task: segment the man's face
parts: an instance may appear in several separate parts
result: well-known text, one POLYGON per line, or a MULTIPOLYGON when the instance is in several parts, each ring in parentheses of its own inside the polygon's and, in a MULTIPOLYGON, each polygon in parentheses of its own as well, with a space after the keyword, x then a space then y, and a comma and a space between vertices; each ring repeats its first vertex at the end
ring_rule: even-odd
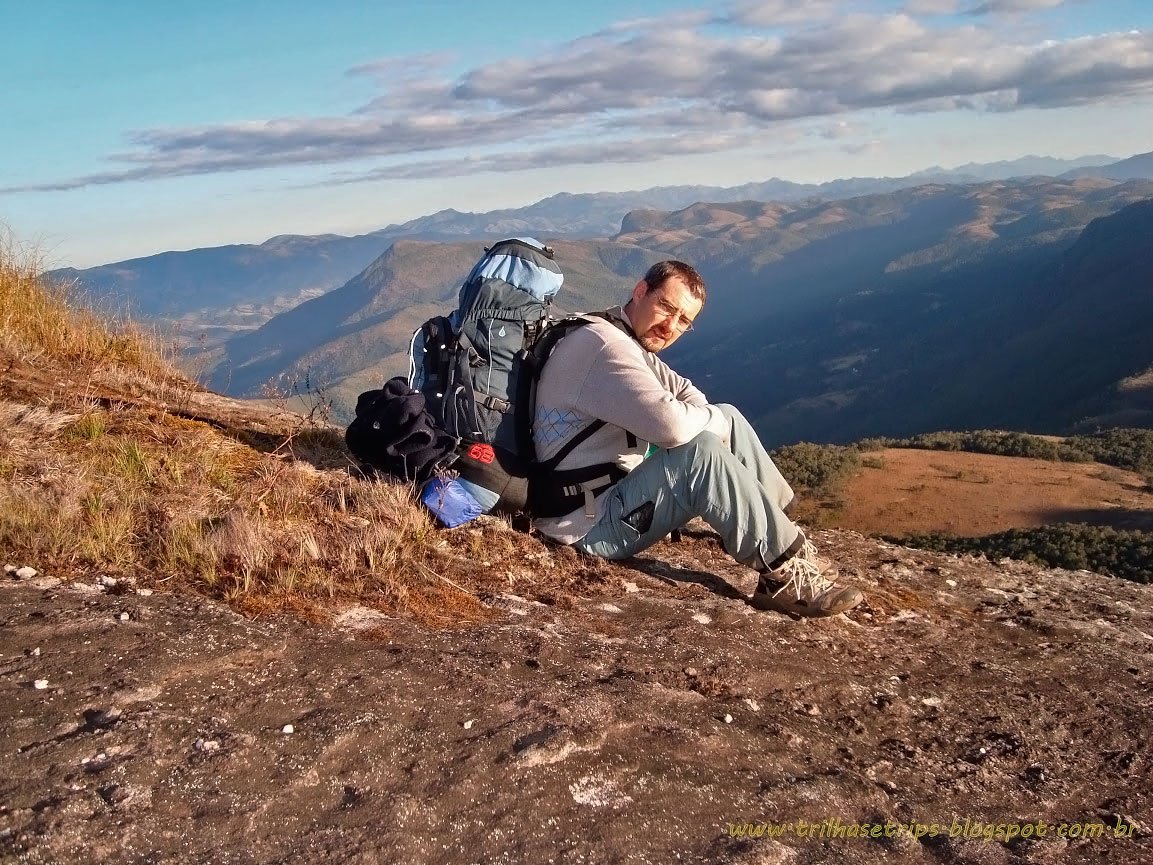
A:
POLYGON ((649 291, 646 283, 642 280, 635 286, 628 312, 634 330, 641 345, 646 349, 655 353, 669 347, 687 330, 702 308, 703 302, 694 297, 680 276, 671 276, 657 289, 649 291))

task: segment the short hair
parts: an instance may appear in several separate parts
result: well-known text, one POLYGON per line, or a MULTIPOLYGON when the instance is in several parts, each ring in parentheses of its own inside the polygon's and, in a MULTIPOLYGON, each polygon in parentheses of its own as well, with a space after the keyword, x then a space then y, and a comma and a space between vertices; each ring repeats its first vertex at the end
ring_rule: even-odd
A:
POLYGON ((652 265, 644 275, 643 280, 647 286, 646 295, 662 287, 667 280, 674 277, 679 277, 685 284, 693 296, 703 304, 706 299, 706 289, 703 278, 692 265, 676 260, 665 260, 652 265))

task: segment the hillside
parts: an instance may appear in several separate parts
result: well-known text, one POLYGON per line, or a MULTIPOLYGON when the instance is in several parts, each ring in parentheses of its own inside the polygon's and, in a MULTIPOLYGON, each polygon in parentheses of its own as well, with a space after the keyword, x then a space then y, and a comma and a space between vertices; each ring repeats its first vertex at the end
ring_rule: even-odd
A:
POLYGON ((1102 177, 1117 180, 1126 180, 1142 178, 1146 179, 1153 178, 1153 152, 1134 155, 1125 159, 1106 163, 1095 166, 1084 166, 1072 169, 1062 174, 1063 177, 1102 177))
MULTIPOLYGON (((560 303, 570 309, 597 308, 619 301, 651 261, 673 256, 696 263, 710 286, 710 299, 692 335, 672 348, 667 359, 704 388, 713 400, 746 406, 770 441, 839 440, 953 427, 1027 425, 1053 430, 1088 416, 1136 407, 1143 392, 1138 381, 1117 392, 1120 382, 1153 366, 1140 335, 1140 292, 1130 292, 1125 280, 1141 278, 1139 261, 1105 283, 1079 271, 1062 277, 1072 294, 1089 279, 1119 297, 1116 327, 1133 338, 1122 353, 1100 352, 1093 356, 1094 375, 1050 375, 1049 342, 1072 363, 1081 363, 1062 327, 1077 329, 1086 311, 1072 307, 1049 310, 1048 291, 1062 254, 1081 255, 1088 240, 1071 250, 1090 221, 1153 197, 1153 181, 1033 180, 950 186, 937 184, 831 202, 696 204, 678 211, 631 211, 613 241, 557 241, 558 260, 569 275, 560 303)), ((452 307, 457 286, 479 251, 477 244, 418 244, 402 242, 341 288, 270 321, 212 358, 211 386, 238 395, 259 395, 265 381, 308 382, 335 399, 336 418, 347 420, 355 395, 404 370, 409 335, 426 317, 452 307)), ((1142 226, 1124 227, 1138 216, 1127 214, 1094 230, 1116 235, 1119 246, 1140 244, 1142 226)))
MULTIPOLYGON (((448 244, 399 240, 365 270, 342 287, 274 318, 253 333, 232 339, 206 376, 209 386, 241 396, 261 396, 267 381, 290 390, 292 384, 307 381, 323 390, 325 398, 332 399, 337 418, 349 418, 358 393, 379 385, 390 376, 407 373, 407 353, 413 331, 426 319, 454 308, 461 281, 484 250, 478 242, 448 244)), ((649 266, 661 257, 656 253, 632 245, 600 241, 555 241, 553 245, 567 278, 556 302, 557 313, 606 307, 620 301, 649 266)))
MULTIPOLYGON (((1096 181, 1035 182, 956 188, 926 188, 901 195, 919 196, 899 211, 816 211, 836 228, 862 218, 875 224, 780 255, 770 232, 760 235, 766 264, 723 262, 705 275, 727 289, 726 300, 712 301, 692 340, 683 340, 670 351, 670 362, 706 388, 712 399, 747 406, 770 441, 846 441, 877 434, 903 435, 930 429, 988 427, 1058 432, 1140 390, 1119 391, 1120 383, 1153 365, 1153 347, 1147 340, 1149 267, 1145 208, 1138 203, 1153 196, 1148 181, 1101 188, 1096 181), (725 348, 743 346, 735 356, 725 348), (1084 350, 1097 344, 1110 350, 1084 350)), ((702 238, 668 240, 669 252, 701 251, 702 238)), ((739 232, 744 220, 724 229, 727 236, 739 232)), ((806 230, 830 230, 811 218, 806 230)))
POLYGON ((938 532, 962 536, 984 536, 1014 528, 1026 528, 1061 523, 1080 523, 1153 532, 1153 492, 1141 474, 1095 463, 1055 463, 1037 459, 957 452, 891 448, 865 454, 861 468, 824 502, 813 498, 800 503, 802 518, 830 527, 849 529, 872 535, 902 536, 938 532))
POLYGON ((1052 267, 1019 289, 1018 308, 1030 317, 1030 327, 1005 333, 987 368, 973 369, 942 388, 941 399, 951 401, 957 409, 944 425, 957 424, 965 406, 984 400, 992 403, 978 423, 1013 428, 1095 427, 1104 414, 1122 415, 1139 425, 1153 426, 1153 412, 1141 409, 1141 389, 1123 387, 1122 381, 1140 375, 1153 364, 1153 344, 1148 337, 1153 312, 1153 202, 1149 199, 1092 222, 1052 267), (994 372, 997 368, 1013 371, 1006 381, 994 372), (1085 349, 1101 345, 1102 351, 1085 349))
POLYGON ((75 284, 93 305, 112 313, 126 314, 140 321, 165 321, 181 327, 189 339, 202 335, 213 343, 253 327, 311 297, 315 297, 348 280, 387 247, 390 239, 375 233, 351 238, 333 235, 275 237, 260 245, 240 245, 165 253, 81 270, 66 268, 49 272, 49 279, 75 284))
POLYGON ((145 332, 113 333, 99 316, 75 306, 63 290, 38 278, 33 267, 0 252, 0 550, 6 560, 29 561, 61 578, 100 576, 211 596, 250 612, 289 609, 325 618, 332 604, 354 603, 438 618, 445 605, 468 618, 469 602, 445 598, 456 591, 426 567, 442 553, 425 542, 432 525, 402 485, 361 483, 338 430, 318 415, 308 417, 256 406, 208 392, 170 368, 145 332))

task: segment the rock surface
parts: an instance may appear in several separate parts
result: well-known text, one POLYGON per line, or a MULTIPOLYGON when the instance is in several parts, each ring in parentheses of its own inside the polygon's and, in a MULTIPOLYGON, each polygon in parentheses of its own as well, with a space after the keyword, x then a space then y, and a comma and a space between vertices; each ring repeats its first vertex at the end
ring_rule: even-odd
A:
POLYGON ((805 623, 755 612, 743 602, 755 576, 674 544, 619 568, 619 592, 547 605, 505 595, 484 599, 500 613, 483 626, 431 631, 398 616, 348 617, 331 629, 286 617, 247 621, 221 605, 190 596, 94 593, 44 577, 0 584, 0 862, 7 863, 705 863, 1024 863, 1152 861, 1153 758, 1147 743, 1153 719, 1153 594, 1149 588, 1101 576, 913 552, 842 531, 817 537, 869 599, 849 616, 805 623), (839 829, 887 823, 894 837, 830 837, 839 829), (981 837, 986 823, 1028 827, 1033 838, 981 837), (1102 837, 1059 837, 1062 822, 1084 834, 1084 824, 1104 825, 1102 837), (923 824, 922 838, 896 831, 896 825, 923 824))

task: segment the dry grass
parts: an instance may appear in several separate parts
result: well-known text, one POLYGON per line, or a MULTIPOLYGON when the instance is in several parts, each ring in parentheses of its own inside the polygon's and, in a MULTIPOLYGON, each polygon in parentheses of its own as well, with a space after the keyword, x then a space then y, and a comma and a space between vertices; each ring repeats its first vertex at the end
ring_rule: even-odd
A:
POLYGON ((1153 525, 1153 499, 1143 477, 1139 474, 1093 463, 1057 463, 1036 459, 958 452, 894 449, 868 454, 865 458, 883 465, 882 470, 865 466, 840 491, 823 499, 802 495, 792 516, 803 523, 826 528, 846 528, 869 534, 903 535, 937 532, 972 537, 1060 522, 1091 522, 1123 529, 1153 525))
POLYGON ((168 378, 176 375, 158 352, 158 343, 142 330, 128 326, 112 328, 109 321, 78 303, 74 287, 50 282, 40 276, 35 250, 23 247, 0 228, 0 351, 31 363, 52 362, 91 369, 111 365, 128 366, 158 378, 168 378))
POLYGON ((196 384, 178 376, 140 332, 113 331, 100 317, 77 306, 65 290, 45 284, 10 243, 0 251, 0 369, 23 371, 20 385, 11 373, 0 378, 0 558, 62 577, 106 575, 149 585, 189 589, 222 598, 247 614, 289 609, 325 621, 352 605, 408 614, 440 626, 485 619, 490 611, 483 599, 503 590, 545 598, 594 590, 606 583, 600 563, 553 551, 492 518, 449 533, 438 530, 404 485, 364 481, 350 466, 339 433, 319 419, 279 413, 277 433, 268 433, 274 413, 261 417, 261 430, 209 416, 201 404, 191 413, 176 395, 198 391, 196 384))

